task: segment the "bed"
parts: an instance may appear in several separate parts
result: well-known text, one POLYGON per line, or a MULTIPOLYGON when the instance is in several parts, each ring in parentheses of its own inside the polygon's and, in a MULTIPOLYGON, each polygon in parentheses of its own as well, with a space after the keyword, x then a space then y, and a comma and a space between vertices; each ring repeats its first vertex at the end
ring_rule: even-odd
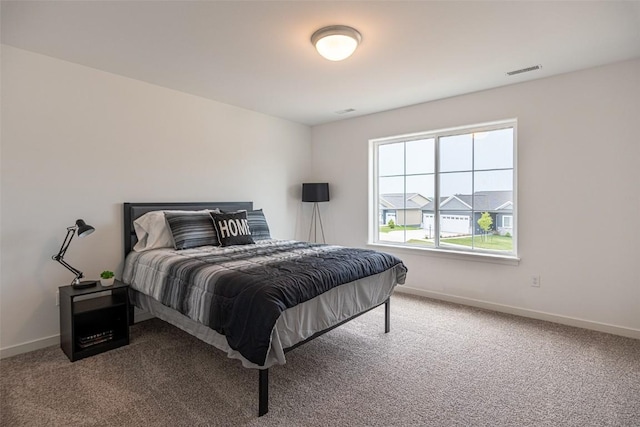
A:
POLYGON ((286 364, 285 353, 374 308, 385 304, 385 333, 390 331, 390 297, 396 285, 404 283, 406 268, 399 259, 381 252, 305 242, 271 239, 266 220, 261 210, 253 210, 253 202, 200 202, 196 203, 124 203, 124 242, 125 262, 122 281, 130 285, 131 301, 136 306, 225 352, 228 357, 239 360, 245 368, 258 370, 258 416, 268 413, 268 374, 270 366, 286 364), (163 220, 162 235, 146 231, 152 228, 157 229, 163 220), (212 236, 209 228, 212 223, 214 232, 212 236))

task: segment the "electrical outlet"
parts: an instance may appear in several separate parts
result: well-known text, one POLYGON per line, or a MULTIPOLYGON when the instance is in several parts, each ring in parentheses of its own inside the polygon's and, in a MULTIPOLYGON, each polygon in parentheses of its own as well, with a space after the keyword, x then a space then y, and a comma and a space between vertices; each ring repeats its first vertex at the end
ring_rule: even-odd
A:
POLYGON ((55 297, 55 305, 58 306, 59 306, 59 290, 56 290, 55 297))
POLYGON ((538 275, 532 275, 531 277, 531 281, 530 283, 532 287, 540 287, 540 276, 538 275))

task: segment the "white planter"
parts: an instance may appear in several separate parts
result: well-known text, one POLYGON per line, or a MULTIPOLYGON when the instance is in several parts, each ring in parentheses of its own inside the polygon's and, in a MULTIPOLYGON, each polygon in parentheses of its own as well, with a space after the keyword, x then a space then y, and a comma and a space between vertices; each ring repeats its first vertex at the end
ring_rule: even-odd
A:
POLYGON ((101 278, 100 281, 101 285, 104 287, 108 287, 113 285, 114 283, 115 278, 105 279, 101 278))

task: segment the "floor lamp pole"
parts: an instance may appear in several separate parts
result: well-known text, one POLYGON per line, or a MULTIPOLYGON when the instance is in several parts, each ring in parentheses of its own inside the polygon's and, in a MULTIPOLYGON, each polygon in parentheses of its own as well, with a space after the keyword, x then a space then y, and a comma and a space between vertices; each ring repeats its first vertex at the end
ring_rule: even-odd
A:
POLYGON ((322 243, 326 243, 320 211, 318 204, 318 202, 314 202, 311 220, 309 235, 308 240, 311 241, 311 234, 313 229, 314 239, 313 241, 317 243, 317 222, 321 223, 320 224, 322 239, 322 243))

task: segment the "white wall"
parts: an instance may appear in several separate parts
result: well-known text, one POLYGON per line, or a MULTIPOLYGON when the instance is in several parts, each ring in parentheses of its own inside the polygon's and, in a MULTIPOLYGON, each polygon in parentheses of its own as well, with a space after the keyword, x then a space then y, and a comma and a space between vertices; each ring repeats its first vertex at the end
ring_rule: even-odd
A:
POLYGON ((514 266, 447 258, 412 252, 387 249, 403 258, 409 269, 406 290, 416 293, 640 338, 640 127, 640 59, 428 103, 358 118, 312 127, 312 154, 315 179, 330 181, 332 198, 323 211, 329 242, 363 247, 367 240, 368 178, 368 139, 511 118, 518 118, 519 206, 519 265, 514 266), (530 275, 541 275, 541 288, 530 287, 530 275))
POLYGON ((2 79, 0 348, 4 356, 33 347, 56 343, 59 332, 55 292, 58 286, 68 284, 74 276, 50 258, 58 251, 68 227, 81 217, 97 229, 87 238, 75 238, 65 257, 70 264, 82 270, 87 278, 96 278, 103 269, 110 269, 120 273, 123 259, 122 202, 129 201, 214 201, 252 200, 256 208, 263 208, 275 237, 294 238, 298 226, 300 183, 306 180, 311 167, 310 134, 309 127, 3 45, 2 50, 2 79))

